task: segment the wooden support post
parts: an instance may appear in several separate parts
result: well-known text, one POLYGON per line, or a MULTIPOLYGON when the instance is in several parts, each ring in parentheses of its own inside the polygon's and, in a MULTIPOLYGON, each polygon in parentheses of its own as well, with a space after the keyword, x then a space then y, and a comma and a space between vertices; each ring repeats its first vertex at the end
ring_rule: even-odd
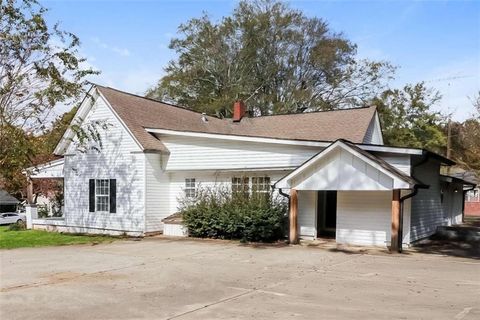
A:
POLYGON ((289 222, 290 227, 289 234, 289 239, 291 244, 296 244, 299 242, 298 229, 298 193, 296 189, 291 189, 290 194, 290 198, 289 219, 290 224, 289 222))
POLYGON ((399 189, 395 189, 393 190, 392 199, 392 204, 391 227, 391 240, 390 251, 393 252, 398 251, 399 247, 399 239, 400 217, 400 191, 399 189))
POLYGON ((33 182, 31 178, 29 176, 27 179, 28 183, 27 188, 27 202, 28 204, 32 204, 33 202, 33 182))

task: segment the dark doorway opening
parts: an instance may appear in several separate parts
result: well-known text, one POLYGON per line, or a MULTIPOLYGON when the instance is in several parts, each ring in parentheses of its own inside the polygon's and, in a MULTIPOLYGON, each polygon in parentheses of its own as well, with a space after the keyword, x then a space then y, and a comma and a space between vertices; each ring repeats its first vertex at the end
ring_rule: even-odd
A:
POLYGON ((337 208, 337 191, 318 191, 317 196, 317 237, 335 237, 336 226, 337 208))

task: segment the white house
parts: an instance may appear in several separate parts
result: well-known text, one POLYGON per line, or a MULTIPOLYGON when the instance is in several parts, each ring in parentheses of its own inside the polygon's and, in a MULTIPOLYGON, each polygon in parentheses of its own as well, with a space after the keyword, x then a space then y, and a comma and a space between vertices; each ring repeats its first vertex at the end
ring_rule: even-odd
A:
POLYGON ((36 228, 55 228, 62 231, 142 235, 163 231, 162 220, 178 211, 178 199, 184 195, 191 195, 199 185, 227 184, 237 188, 275 189, 290 200, 290 236, 293 243, 299 238, 314 239, 325 234, 334 234, 338 243, 397 247, 431 235, 438 226, 457 223, 462 220, 463 180, 440 175, 440 167, 452 165, 453 161, 426 150, 384 146, 377 110, 373 107, 323 112, 255 117, 247 117, 244 103, 235 102, 233 119, 220 119, 95 84, 79 108, 74 120, 85 126, 93 124, 108 124, 107 129, 100 131, 102 144, 99 152, 91 150, 84 152, 78 151, 78 140, 70 128, 54 151, 64 159, 35 169, 30 178, 64 177, 65 199, 64 218, 53 223, 46 220, 34 220, 36 228))

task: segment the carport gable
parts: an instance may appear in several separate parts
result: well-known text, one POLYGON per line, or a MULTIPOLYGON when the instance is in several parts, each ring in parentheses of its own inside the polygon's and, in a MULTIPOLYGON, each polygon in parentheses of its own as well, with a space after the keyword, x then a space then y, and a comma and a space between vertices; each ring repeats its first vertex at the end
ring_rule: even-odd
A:
POLYGON ((324 150, 313 157, 288 175, 277 182, 275 188, 282 188, 304 190, 377 190, 410 189, 417 184, 415 180, 403 173, 384 161, 365 151, 359 148, 349 141, 341 140, 337 140, 324 150))

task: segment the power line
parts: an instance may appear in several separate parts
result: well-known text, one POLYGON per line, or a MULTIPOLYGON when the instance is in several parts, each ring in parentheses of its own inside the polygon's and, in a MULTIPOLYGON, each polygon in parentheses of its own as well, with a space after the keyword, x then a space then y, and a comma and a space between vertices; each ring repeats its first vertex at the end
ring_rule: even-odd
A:
POLYGON ((453 80, 461 79, 465 78, 474 77, 474 75, 462 75, 460 76, 456 76, 440 78, 428 80, 425 81, 425 83, 438 82, 453 80))

